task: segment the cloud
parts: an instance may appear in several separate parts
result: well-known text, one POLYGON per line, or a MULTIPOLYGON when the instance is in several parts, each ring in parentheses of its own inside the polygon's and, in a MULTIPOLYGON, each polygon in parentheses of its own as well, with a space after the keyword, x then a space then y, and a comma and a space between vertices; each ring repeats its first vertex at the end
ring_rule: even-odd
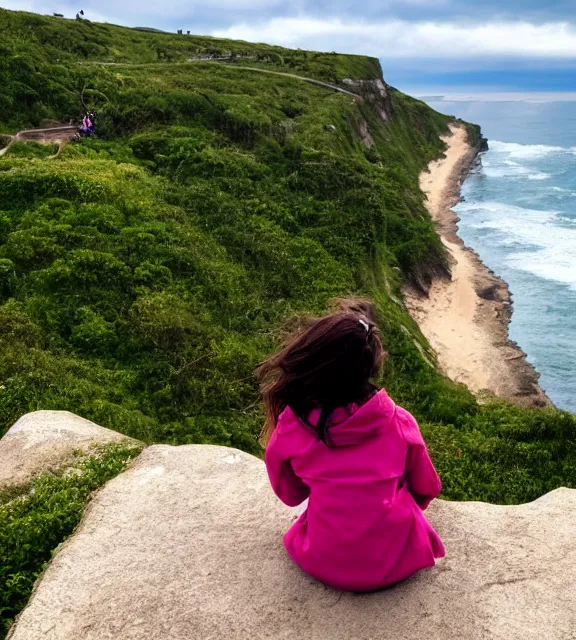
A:
MULTIPOLYGON (((54 12, 62 12, 67 16, 73 16, 81 8, 95 19, 105 16, 123 15, 129 24, 139 24, 143 15, 152 20, 164 21, 168 17, 177 20, 183 16, 187 16, 207 8, 214 13, 215 10, 233 10, 237 13, 256 11, 275 14, 277 8, 282 6, 284 0, 212 0, 208 8, 204 0, 147 0, 141 3, 134 0, 127 0, 123 3, 119 3, 114 0, 87 1, 61 0, 54 2, 47 0, 2 0, 0 6, 6 9, 24 11, 50 15, 54 12)), ((213 23, 220 23, 220 19, 215 19, 213 23)))
POLYGON ((274 18, 257 24, 241 23, 225 29, 212 30, 214 36, 329 51, 366 54, 386 59, 416 59, 485 58, 489 57, 571 59, 576 58, 576 28, 567 22, 554 22, 539 24, 524 22, 503 21, 472 24, 428 21, 424 22, 414 22, 398 20, 369 21, 299 17, 295 18, 274 18))
MULTIPOLYGON (((213 0, 208 5, 200 0, 149 0, 145 3, 128 0, 120 4, 113 0, 69 0, 14 0, 0 0, 5 8, 30 10, 40 13, 60 12, 72 18, 81 5, 89 19, 133 26, 150 26, 175 31, 179 26, 197 33, 318 50, 364 54, 394 61, 394 67, 420 71, 439 65, 445 70, 492 68, 501 65, 567 65, 573 68, 576 62, 576 25, 550 13, 544 18, 528 17, 536 4, 543 6, 541 0, 522 0, 523 19, 514 20, 510 15, 512 0, 488 0, 474 5, 493 12, 489 15, 472 17, 472 5, 466 0, 468 19, 458 18, 464 0, 367 0, 360 6, 356 0, 293 0, 289 4, 282 0, 213 0), (508 17, 495 18, 496 4, 508 17), (369 15, 377 6, 380 15, 369 15), (408 10, 413 14, 409 19, 402 12, 408 10)), ((566 0, 547 0, 546 10, 560 12, 567 8, 566 0)))
POLYGON ((463 20, 480 24, 494 24, 500 21, 514 22, 520 15, 524 21, 536 25, 544 25, 566 21, 574 23, 574 0, 485 0, 474 2, 470 0, 361 0, 279 0, 213 0, 207 4, 204 0, 127 0, 120 2, 114 0, 15 0, 0 0, 0 5, 5 8, 51 14, 54 10, 73 18, 80 6, 92 20, 103 20, 133 26, 143 25, 174 30, 179 27, 190 28, 195 34, 242 25, 252 26, 281 18, 326 20, 333 17, 356 25, 362 22, 378 25, 391 21, 406 21, 419 23, 448 24, 463 20))

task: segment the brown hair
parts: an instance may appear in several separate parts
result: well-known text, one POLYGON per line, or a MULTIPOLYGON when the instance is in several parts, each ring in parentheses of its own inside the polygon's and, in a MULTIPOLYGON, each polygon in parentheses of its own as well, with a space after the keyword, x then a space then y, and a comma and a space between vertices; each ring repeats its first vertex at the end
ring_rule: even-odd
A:
POLYGON ((288 405, 300 419, 306 420, 313 409, 320 409, 321 413, 317 427, 319 438, 325 441, 325 426, 330 415, 336 408, 366 401, 374 388, 369 379, 376 376, 386 355, 382 347, 380 331, 375 323, 374 304, 368 300, 357 298, 332 300, 338 310, 321 318, 303 319, 304 330, 289 339, 282 349, 260 364, 256 372, 261 384, 261 391, 266 412, 266 420, 261 439, 263 445, 269 441, 281 413, 288 405))

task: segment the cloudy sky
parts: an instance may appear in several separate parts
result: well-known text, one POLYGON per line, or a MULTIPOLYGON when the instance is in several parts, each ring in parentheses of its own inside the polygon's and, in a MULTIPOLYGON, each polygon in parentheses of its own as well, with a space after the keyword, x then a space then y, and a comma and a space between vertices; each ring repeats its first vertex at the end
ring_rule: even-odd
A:
POLYGON ((400 88, 415 91, 475 90, 504 91, 576 91, 576 0, 363 0, 295 0, 288 2, 278 0, 91 0, 72 3, 67 0, 0 0, 0 7, 45 13, 60 12, 72 17, 82 7, 88 18, 131 26, 149 26, 171 31, 181 27, 194 33, 220 36, 310 49, 367 54, 381 58, 386 80, 400 88))

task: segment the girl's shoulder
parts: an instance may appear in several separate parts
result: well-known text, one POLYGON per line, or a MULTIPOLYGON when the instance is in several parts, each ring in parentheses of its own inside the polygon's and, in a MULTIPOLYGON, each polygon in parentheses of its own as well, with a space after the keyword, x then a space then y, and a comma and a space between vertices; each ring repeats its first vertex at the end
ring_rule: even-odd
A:
POLYGON ((276 428, 277 431, 286 429, 286 428, 291 426, 293 422, 296 418, 294 411, 287 405, 280 414, 277 421, 276 428))
POLYGON ((298 416, 291 407, 287 406, 279 416, 276 427, 276 431, 279 436, 299 436, 302 432, 307 433, 315 434, 314 428, 308 424, 298 416))
POLYGON ((270 442, 276 450, 281 451, 283 456, 289 458, 296 456, 305 448, 310 444, 310 439, 314 436, 305 427, 290 407, 283 410, 278 419, 272 436, 270 442))
POLYGON ((397 426, 400 433, 404 439, 409 444, 418 444, 422 442, 422 436, 417 422, 410 412, 403 408, 397 405, 395 414, 397 426))

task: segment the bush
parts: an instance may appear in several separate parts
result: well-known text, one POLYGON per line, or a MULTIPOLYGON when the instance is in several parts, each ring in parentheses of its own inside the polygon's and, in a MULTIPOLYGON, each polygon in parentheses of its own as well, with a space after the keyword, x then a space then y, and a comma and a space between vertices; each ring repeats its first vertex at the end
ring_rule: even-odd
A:
POLYGON ((30 141, 31 142, 16 142, 11 145, 7 153, 10 157, 35 158, 45 158, 56 153, 58 149, 58 145, 54 144, 42 144, 30 141))

